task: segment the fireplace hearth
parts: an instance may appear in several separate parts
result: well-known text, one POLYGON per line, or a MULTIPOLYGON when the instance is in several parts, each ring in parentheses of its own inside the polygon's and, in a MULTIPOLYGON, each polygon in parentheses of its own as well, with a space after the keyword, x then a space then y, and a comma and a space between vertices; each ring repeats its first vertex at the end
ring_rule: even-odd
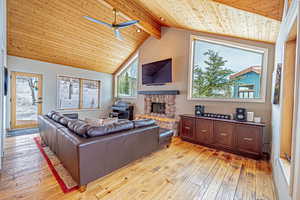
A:
POLYGON ((163 103, 153 102, 151 104, 151 113, 164 114, 165 114, 166 104, 167 103, 163 103))

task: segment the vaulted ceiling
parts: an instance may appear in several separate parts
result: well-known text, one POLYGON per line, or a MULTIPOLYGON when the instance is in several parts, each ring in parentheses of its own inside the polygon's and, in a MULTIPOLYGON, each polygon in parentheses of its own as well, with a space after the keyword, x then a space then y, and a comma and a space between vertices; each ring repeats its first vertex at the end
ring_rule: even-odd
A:
POLYGON ((280 24, 278 12, 281 12, 280 5, 281 0, 214 0, 216 1, 208 0, 167 0, 163 1, 159 0, 134 0, 144 7, 158 19, 163 19, 163 23, 168 26, 192 30, 212 33, 254 40, 274 43, 276 41, 280 24))
POLYGON ((8 54, 48 62, 108 73, 114 73, 124 62, 150 35, 160 39, 160 26, 167 26, 231 36, 247 39, 275 43, 278 32, 283 8, 283 0, 168 0, 68 0, 8 0, 8 54), (87 15, 108 22, 113 22, 112 8, 119 10, 118 23, 132 19, 138 19, 140 24, 121 30, 124 40, 120 41, 116 39, 111 29, 106 27, 86 20, 83 16, 87 15))
MULTIPOLYGON (((112 30, 102 25, 96 24, 82 17, 86 15, 109 22, 113 22, 113 14, 112 9, 96 0, 8 0, 8 54, 53 63, 60 64, 108 73, 113 73, 123 62, 149 35, 143 31, 139 32, 136 31, 137 27, 134 26, 121 30, 124 40, 123 42, 115 38, 112 30)), ((119 21, 127 21, 121 16, 119 16, 119 21)))
POLYGON ((215 0, 213 1, 217 2, 243 10, 251 12, 267 17, 277 20, 281 21, 282 17, 284 0, 215 0))

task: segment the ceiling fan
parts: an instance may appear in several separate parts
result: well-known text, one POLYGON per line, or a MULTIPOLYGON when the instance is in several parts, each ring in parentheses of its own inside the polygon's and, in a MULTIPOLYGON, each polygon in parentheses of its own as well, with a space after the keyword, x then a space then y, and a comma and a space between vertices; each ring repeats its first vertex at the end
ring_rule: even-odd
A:
POLYGON ((112 24, 99 20, 96 19, 88 16, 85 16, 83 17, 93 22, 104 25, 110 28, 112 28, 117 39, 122 40, 123 40, 123 37, 122 37, 119 29, 125 28, 133 25, 139 22, 138 20, 133 20, 117 24, 117 13, 116 9, 113 9, 114 16, 114 20, 112 24))

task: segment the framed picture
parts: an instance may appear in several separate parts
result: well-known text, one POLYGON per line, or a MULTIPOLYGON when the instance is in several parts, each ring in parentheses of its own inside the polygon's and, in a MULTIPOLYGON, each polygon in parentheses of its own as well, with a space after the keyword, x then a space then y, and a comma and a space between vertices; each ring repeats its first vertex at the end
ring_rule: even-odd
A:
POLYGON ((280 102, 280 97, 281 83, 281 79, 282 67, 282 63, 278 63, 276 73, 275 87, 274 92, 273 100, 273 104, 279 104, 280 102))

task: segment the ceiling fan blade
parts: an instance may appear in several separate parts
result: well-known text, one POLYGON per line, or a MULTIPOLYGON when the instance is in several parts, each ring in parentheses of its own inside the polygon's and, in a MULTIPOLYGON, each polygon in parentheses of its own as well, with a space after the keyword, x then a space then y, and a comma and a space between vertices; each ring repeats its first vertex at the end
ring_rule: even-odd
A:
POLYGON ((129 21, 122 23, 114 25, 114 27, 120 28, 124 28, 135 24, 139 22, 139 20, 131 20, 133 21, 129 21))
POLYGON ((90 21, 100 24, 107 26, 111 28, 112 28, 112 24, 110 24, 100 20, 98 20, 88 16, 84 16, 84 18, 88 19, 90 21))
POLYGON ((123 37, 122 37, 120 32, 118 28, 116 28, 115 30, 114 28, 114 33, 117 39, 122 40, 123 40, 123 37))

